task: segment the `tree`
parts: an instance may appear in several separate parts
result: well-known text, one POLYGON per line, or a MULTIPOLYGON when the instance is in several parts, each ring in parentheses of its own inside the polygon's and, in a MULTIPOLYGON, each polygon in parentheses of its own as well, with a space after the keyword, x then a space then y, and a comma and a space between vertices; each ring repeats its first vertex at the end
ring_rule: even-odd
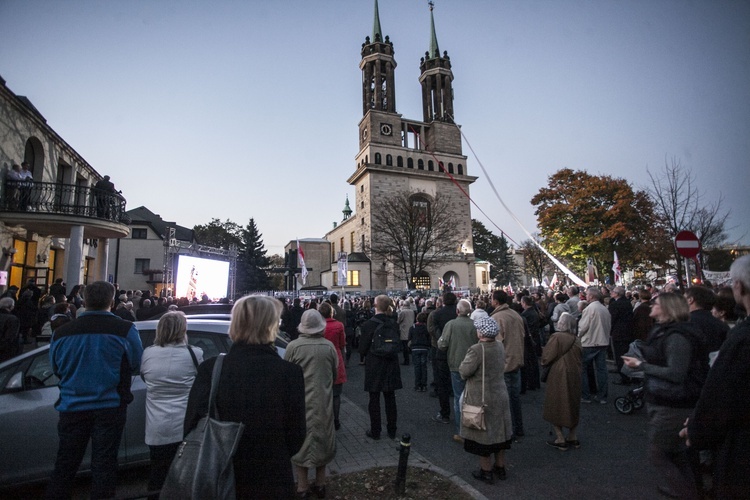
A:
POLYGON ((444 260, 446 256, 454 256, 459 253, 460 242, 455 229, 458 224, 457 218, 449 212, 450 197, 438 194, 433 197, 421 192, 402 191, 389 195, 385 195, 374 199, 373 207, 371 252, 375 256, 393 265, 397 278, 405 280, 410 289, 415 288, 414 279, 433 268, 438 261, 444 260))
POLYGON ((270 282, 266 270, 270 263, 266 253, 262 237, 253 218, 250 218, 248 224, 241 231, 242 240, 239 248, 238 263, 238 279, 242 290, 248 291, 259 290, 267 290, 270 286, 270 282))
MULTIPOLYGON (((521 250, 524 256, 524 273, 536 279, 539 284, 541 284, 546 274, 553 268, 553 264, 544 252, 530 238, 521 243, 521 250)), ((537 240, 541 243, 543 241, 537 240)))
POLYGON ((214 218, 208 224, 202 225, 196 225, 193 229, 196 241, 202 245, 229 250, 232 244, 236 245, 239 248, 242 242, 242 227, 228 219, 222 223, 220 219, 214 218))
MULTIPOLYGON (((284 275, 281 273, 275 272, 269 274, 270 289, 278 291, 284 290, 284 275)), ((277 254, 269 256, 269 267, 276 268, 276 269, 283 268, 285 264, 285 260, 284 257, 277 254)))
POLYGON ((519 277, 519 270, 514 258, 510 251, 507 239, 502 235, 498 236, 493 233, 480 221, 472 219, 472 233, 474 252, 476 258, 490 262, 490 277, 499 284, 505 284, 517 281, 519 277))
POLYGON ((727 240, 725 228, 730 212, 722 209, 723 197, 719 196, 711 203, 704 203, 704 194, 699 191, 691 170, 683 168, 679 160, 673 157, 669 162, 665 162, 663 170, 657 173, 647 171, 651 181, 649 192, 655 206, 656 211, 667 231, 667 237, 672 243, 670 247, 672 256, 676 262, 678 275, 683 276, 682 259, 673 243, 678 232, 685 230, 692 231, 701 241, 702 247, 708 250, 716 248, 727 240))
POLYGON ((585 270, 587 258, 592 258, 599 269, 611 270, 614 251, 617 251, 622 268, 631 268, 643 262, 652 262, 660 265, 665 262, 663 249, 666 239, 660 218, 654 214, 654 204, 646 191, 635 191, 626 180, 607 176, 593 176, 584 171, 562 169, 548 178, 548 186, 541 189, 530 201, 536 208, 537 224, 550 252, 557 257, 566 260, 575 272, 582 274, 585 270))

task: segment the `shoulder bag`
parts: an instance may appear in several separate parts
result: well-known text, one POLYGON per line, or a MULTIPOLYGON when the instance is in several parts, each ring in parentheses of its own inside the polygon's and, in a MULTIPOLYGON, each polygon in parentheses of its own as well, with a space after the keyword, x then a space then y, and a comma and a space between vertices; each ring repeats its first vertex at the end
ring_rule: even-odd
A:
POLYGON ((217 412, 216 399, 224 354, 220 354, 217 358, 213 369, 207 416, 203 417, 182 442, 174 458, 161 491, 160 499, 218 499, 231 500, 236 498, 233 458, 244 430, 244 424, 240 422, 221 421, 217 412))
POLYGON ((466 403, 466 397, 463 398, 462 412, 461 419, 462 425, 470 429, 479 430, 486 430, 485 417, 485 351, 483 343, 482 345, 482 398, 480 406, 470 405, 466 403))

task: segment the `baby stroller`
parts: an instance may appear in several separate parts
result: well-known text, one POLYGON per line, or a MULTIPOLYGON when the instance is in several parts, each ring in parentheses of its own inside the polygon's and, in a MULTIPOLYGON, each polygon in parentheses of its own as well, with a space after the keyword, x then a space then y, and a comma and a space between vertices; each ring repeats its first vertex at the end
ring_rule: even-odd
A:
MULTIPOLYGON (((632 369, 624 364, 620 372, 624 375, 632 379, 639 379, 640 383, 637 387, 630 390, 623 396, 616 398, 614 402, 616 410, 623 414, 629 414, 643 407, 644 403, 644 374, 643 370, 637 369, 632 369)), ((630 346, 626 356, 637 358, 643 360, 643 357, 640 346, 642 341, 636 339, 630 346)))

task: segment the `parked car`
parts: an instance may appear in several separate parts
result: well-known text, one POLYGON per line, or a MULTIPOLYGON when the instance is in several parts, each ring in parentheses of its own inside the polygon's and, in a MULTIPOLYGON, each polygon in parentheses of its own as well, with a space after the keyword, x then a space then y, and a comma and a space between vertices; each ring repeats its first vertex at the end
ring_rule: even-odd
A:
MULTIPOLYGON (((58 446, 57 422, 59 413, 53 407, 59 396, 58 379, 52 371, 49 356, 49 345, 45 345, 0 364, 0 441, 4 452, 0 454, 0 487, 47 479, 53 470, 58 446)), ((128 406, 128 414, 119 452, 119 465, 126 466, 149 462, 149 450, 145 442, 145 407, 146 387, 138 373, 134 373, 131 388, 135 400, 128 406)), ((221 320, 187 317, 189 344, 202 348, 205 360, 228 351, 231 344, 228 334, 229 321, 221 320)), ((153 344, 158 320, 148 320, 134 323, 139 331, 144 348, 153 344)), ((275 343, 278 352, 283 358, 287 342, 278 336, 275 343)), ((87 450, 79 472, 89 471, 90 467, 90 454, 87 450)))

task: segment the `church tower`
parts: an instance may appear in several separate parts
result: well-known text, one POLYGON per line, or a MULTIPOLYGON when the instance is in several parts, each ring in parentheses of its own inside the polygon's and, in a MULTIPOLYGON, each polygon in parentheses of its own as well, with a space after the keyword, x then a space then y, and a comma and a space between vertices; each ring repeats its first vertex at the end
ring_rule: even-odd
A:
POLYGON ((346 181, 355 188, 354 214, 325 236, 339 250, 348 250, 371 260, 369 290, 404 289, 408 286, 403 280, 399 281, 389 264, 379 260, 370 250, 382 235, 372 232, 373 204, 379 198, 402 192, 414 193, 422 203, 429 202, 436 196, 450 200, 450 214, 456 219, 455 232, 459 242, 454 253, 444 255, 430 271, 413 280, 418 288, 437 289, 441 280, 456 283, 459 288, 473 288, 477 286, 471 231, 470 201, 462 192, 469 193, 469 187, 477 178, 468 175, 458 127, 454 124, 453 77, 450 59, 445 51, 441 56, 438 46, 433 12, 430 4, 430 33, 428 49, 420 63, 423 112, 422 121, 404 118, 397 112, 395 94, 395 54, 393 42, 383 34, 377 0, 375 6, 372 33, 361 46, 362 96, 363 116, 359 123, 359 150, 356 156, 356 170, 346 181))

